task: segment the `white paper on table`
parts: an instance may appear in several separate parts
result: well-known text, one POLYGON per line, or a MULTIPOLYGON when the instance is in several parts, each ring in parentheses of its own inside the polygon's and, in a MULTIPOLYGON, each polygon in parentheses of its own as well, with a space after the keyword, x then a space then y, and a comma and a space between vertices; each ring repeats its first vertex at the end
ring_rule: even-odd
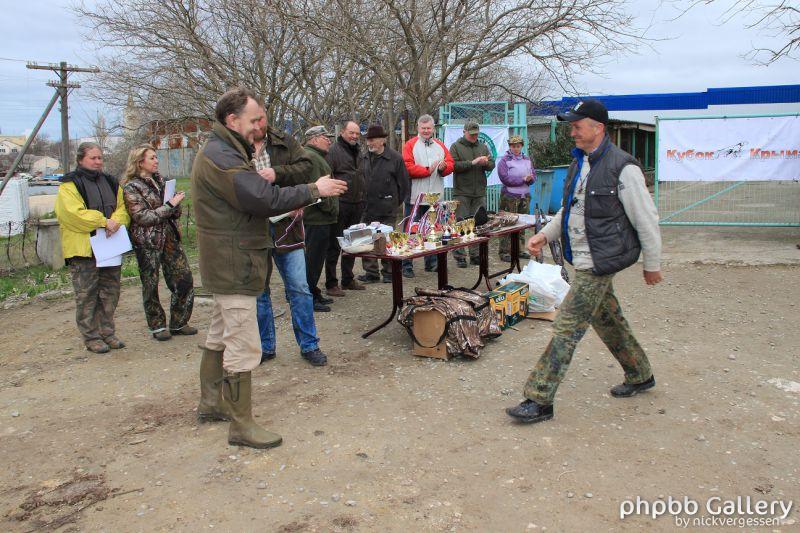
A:
POLYGON ((175 195, 176 191, 176 179, 172 179, 165 182, 164 191, 164 205, 175 195))
POLYGON ((123 224, 116 232, 107 238, 105 228, 98 228, 95 236, 90 237, 90 242, 96 261, 102 262, 114 257, 119 256, 133 249, 131 243, 126 227, 123 224))
POLYGON ((122 255, 118 255, 110 258, 103 261, 96 261, 96 267, 100 268, 103 267, 108 267, 121 266, 122 262, 122 255))

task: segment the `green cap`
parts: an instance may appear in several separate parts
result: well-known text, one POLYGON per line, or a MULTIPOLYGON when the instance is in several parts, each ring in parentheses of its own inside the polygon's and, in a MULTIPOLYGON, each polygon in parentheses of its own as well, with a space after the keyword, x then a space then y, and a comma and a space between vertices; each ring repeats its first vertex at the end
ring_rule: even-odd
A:
POLYGON ((464 128, 464 132, 468 133, 469 134, 475 134, 479 133, 480 129, 480 127, 478 123, 474 121, 470 121, 465 124, 464 128))

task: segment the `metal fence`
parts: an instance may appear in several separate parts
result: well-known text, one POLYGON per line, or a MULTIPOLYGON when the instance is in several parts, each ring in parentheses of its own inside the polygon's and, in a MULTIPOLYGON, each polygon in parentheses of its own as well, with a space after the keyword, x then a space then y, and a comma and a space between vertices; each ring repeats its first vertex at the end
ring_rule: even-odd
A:
MULTIPOLYGON (((39 256, 38 247, 40 236, 40 226, 38 218, 30 218, 23 222, 8 222, 0 225, 0 275, 42 264, 47 262, 48 258, 39 256)), ((195 256, 196 242, 194 228, 194 219, 189 208, 183 210, 179 223, 182 235, 181 240, 182 245, 187 254, 191 257, 195 256)))
MULTIPOLYGON (((757 181, 664 181, 665 176, 659 176, 657 169, 655 179, 655 200, 659 213, 661 225, 688 226, 753 226, 776 227, 800 227, 800 182, 771 180, 757 181)), ((662 120, 723 119, 736 117, 723 117, 709 116, 656 119, 656 143, 659 143, 659 126, 662 120)), ((659 150, 656 146, 656 170, 658 166, 659 150)), ((747 117, 756 117, 769 115, 753 115, 747 117)))
POLYGON ((749 226, 800 226, 800 182, 792 181, 692 182, 662 181, 656 183, 656 201, 662 225, 749 226))
MULTIPOLYGON (((527 128, 527 107, 525 103, 493 102, 456 102, 447 104, 440 108, 440 121, 439 138, 443 137, 444 128, 449 125, 458 124, 464 124, 470 121, 474 121, 481 125, 488 126, 506 125, 509 129, 509 135, 520 135, 524 139, 528 139, 527 128)), ((486 203, 488 211, 498 211, 501 185, 490 185, 486 191, 486 203)), ((445 198, 449 199, 453 192, 448 187, 445 191, 445 198)), ((522 150, 527 153, 527 145, 522 150)))
POLYGON ((23 222, 5 222, 0 229, 0 274, 8 273, 19 269, 41 264, 43 260, 37 255, 38 229, 37 219, 29 219, 23 222))

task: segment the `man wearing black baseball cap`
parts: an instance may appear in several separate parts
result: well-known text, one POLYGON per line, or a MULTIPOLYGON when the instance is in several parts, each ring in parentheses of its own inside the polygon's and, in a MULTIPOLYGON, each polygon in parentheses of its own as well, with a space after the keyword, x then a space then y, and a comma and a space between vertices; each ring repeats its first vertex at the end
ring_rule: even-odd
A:
POLYGON ((562 239, 565 258, 575 267, 576 274, 569 292, 562 303, 553 326, 553 336, 528 379, 523 390, 524 402, 505 411, 520 422, 533 423, 551 419, 556 391, 566 372, 577 344, 591 324, 625 372, 624 382, 609 391, 613 397, 629 397, 653 387, 655 382, 649 361, 624 317, 612 285, 614 274, 634 264, 643 253, 644 280, 649 286, 661 282, 660 261, 661 243, 657 211, 647 188, 641 168, 635 158, 612 144, 606 130, 608 111, 599 100, 580 100, 571 110, 557 116, 558 120, 570 122, 570 134, 575 141, 574 158, 565 180, 562 208, 542 230, 528 240, 527 247, 532 256, 538 255, 544 245, 555 239, 562 239))
POLYGON ((557 119, 560 121, 574 122, 586 118, 590 118, 597 122, 604 124, 608 124, 608 112, 603 103, 595 99, 585 99, 577 102, 575 106, 567 112, 557 115, 557 119))

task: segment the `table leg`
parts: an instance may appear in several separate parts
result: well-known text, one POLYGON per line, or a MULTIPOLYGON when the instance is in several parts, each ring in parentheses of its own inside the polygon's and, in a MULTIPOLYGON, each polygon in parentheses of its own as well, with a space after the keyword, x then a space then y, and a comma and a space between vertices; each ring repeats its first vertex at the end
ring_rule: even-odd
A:
POLYGON ((522 270, 520 263, 520 252, 519 231, 514 233, 510 234, 510 244, 511 266, 510 271, 513 271, 513 268, 516 267, 518 273, 522 270))
POLYGON ((448 256, 447 251, 443 253, 437 253, 437 267, 438 289, 443 290, 448 284, 448 267, 447 262, 448 256))
POLYGON ((491 290, 489 283, 490 278, 488 269, 489 255, 489 248, 488 241, 479 244, 479 276, 472 289, 473 290, 477 289, 480 285, 482 280, 484 280, 488 290, 491 290))
POLYGON ((398 310, 402 309, 403 299, 403 288, 402 265, 402 259, 391 259, 392 297, 392 310, 390 316, 381 324, 362 334, 362 338, 366 338, 374 333, 390 324, 394 318, 398 310))

